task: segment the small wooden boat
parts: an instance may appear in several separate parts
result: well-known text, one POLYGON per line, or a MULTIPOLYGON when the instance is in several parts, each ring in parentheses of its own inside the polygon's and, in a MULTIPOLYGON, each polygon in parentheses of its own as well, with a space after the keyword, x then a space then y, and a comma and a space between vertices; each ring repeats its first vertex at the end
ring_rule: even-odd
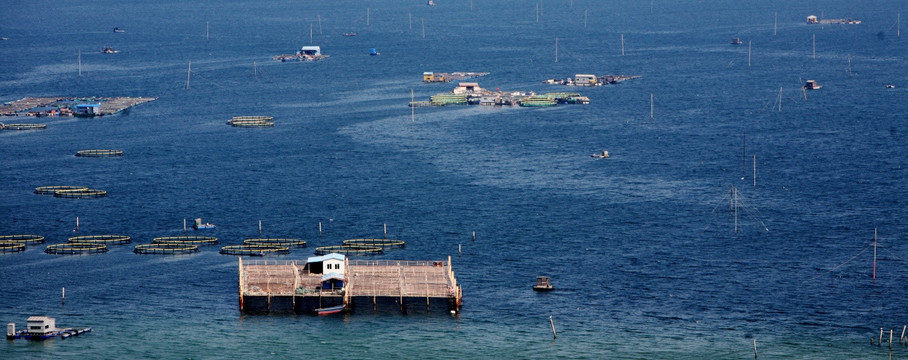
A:
POLYGON ((804 89, 809 90, 816 90, 821 88, 822 86, 819 84, 814 80, 807 80, 804 85, 804 89))
POLYGON ((895 86, 891 84, 887 84, 886 87, 886 88, 890 89, 895 88, 895 86))
POLYGON ((357 33, 353 32, 346 32, 342 33, 342 36, 349 37, 353 36, 357 36, 357 33))
POLYGON ((734 38, 731 40, 731 44, 734 45, 739 45, 743 44, 743 41, 739 38, 734 38))
POLYGON ((533 286, 533 290, 538 291, 549 291, 553 290, 553 288, 551 284, 550 279, 548 276, 538 276, 537 279, 537 284, 533 286))
POLYGON ((321 308, 315 309, 316 313, 320 316, 324 316, 328 315, 341 313, 345 310, 345 306, 343 305, 336 305, 338 306, 334 306, 325 308, 321 308))
POLYGON ((102 53, 110 54, 117 53, 120 51, 118 50, 116 50, 110 47, 106 47, 101 50, 102 53))
POLYGON ((591 157, 598 158, 603 158, 601 159, 609 158, 610 156, 607 150, 603 150, 602 153, 597 153, 591 154, 591 157))
POLYGON ((197 230, 204 229, 211 229, 215 228, 215 225, 210 223, 202 223, 202 219, 200 218, 196 218, 195 221, 195 225, 194 223, 193 228, 197 230))
POLYGON ((125 29, 120 29, 122 28, 115 27, 113 30, 114 33, 125 33, 125 29))

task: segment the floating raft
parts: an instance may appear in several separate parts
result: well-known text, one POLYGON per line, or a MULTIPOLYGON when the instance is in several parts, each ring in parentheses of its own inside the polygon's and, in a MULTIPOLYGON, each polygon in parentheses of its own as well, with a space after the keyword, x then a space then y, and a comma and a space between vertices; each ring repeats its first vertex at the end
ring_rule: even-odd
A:
POLYGON ((307 245, 306 241, 304 240, 288 238, 253 238, 249 239, 245 239, 244 242, 245 245, 265 245, 269 246, 290 247, 306 247, 307 245))
POLYGON ((179 254, 186 254, 199 252, 199 248, 198 245, 193 245, 170 243, 160 243, 156 244, 147 244, 137 245, 132 252, 139 254, 170 255, 179 254))
POLYGON ((65 243, 61 244, 56 244, 48 245, 44 253, 53 254, 70 255, 91 254, 108 252, 107 246, 103 244, 85 243, 65 243))
POLYGON ((218 243, 218 238, 214 237, 206 236, 173 236, 169 237, 158 237, 153 239, 152 243, 157 244, 167 244, 190 245, 212 245, 218 243))
POLYGON ((89 188, 82 186, 74 186, 63 185, 59 186, 41 186, 35 188, 34 193, 37 194, 54 195, 57 191, 64 190, 89 190, 89 188))
POLYGON ((358 239, 348 239, 343 241, 343 246, 363 246, 368 247, 391 248, 402 248, 405 246, 405 242, 401 240, 385 239, 380 239, 360 238, 358 239))
POLYGON ((69 237, 68 242, 73 243, 105 244, 106 245, 119 245, 126 244, 131 242, 131 238, 129 236, 121 235, 88 235, 84 236, 69 237))
POLYGON ((98 189, 91 189, 87 188, 85 189, 61 190, 57 190, 54 194, 55 197, 62 198, 98 198, 107 196, 107 191, 98 189))
POLYGON ((231 255, 260 256, 269 255, 276 255, 289 254, 290 250, 289 247, 266 245, 254 245, 247 244, 243 245, 237 245, 225 246, 220 250, 220 254, 231 255))
POLYGON ((0 130, 42 130, 47 128, 46 124, 4 124, 0 123, 0 130))
POLYGON ((19 243, 28 245, 33 244, 43 243, 46 239, 42 236, 36 235, 5 235, 0 237, 0 244, 19 243))
POLYGON ((429 83, 438 82, 443 82, 458 81, 478 77, 484 76, 489 74, 489 72, 457 72, 447 73, 427 72, 423 72, 423 82, 429 83))
POLYGON ((75 156, 82 157, 118 157, 123 155, 123 150, 101 149, 93 149, 91 150, 81 150, 77 152, 75 156))
POLYGON ((28 116, 43 116, 52 115, 51 112, 60 116, 70 116, 74 115, 72 110, 76 105, 89 103, 100 104, 99 112, 96 116, 110 115, 140 104, 158 99, 157 98, 137 97, 90 97, 86 98, 82 97, 27 97, 22 99, 1 105, 0 106, 0 116, 17 116, 24 112, 28 116), (34 108, 51 108, 50 112, 39 112, 34 108))
POLYGON ((315 251, 315 255, 326 255, 331 253, 335 253, 349 255, 378 255, 383 253, 383 249, 379 247, 351 245, 336 245, 332 246, 317 247, 315 251))
POLYGON ((227 125, 228 124, 234 127, 274 127, 273 117, 269 116, 237 116, 227 121, 227 125))

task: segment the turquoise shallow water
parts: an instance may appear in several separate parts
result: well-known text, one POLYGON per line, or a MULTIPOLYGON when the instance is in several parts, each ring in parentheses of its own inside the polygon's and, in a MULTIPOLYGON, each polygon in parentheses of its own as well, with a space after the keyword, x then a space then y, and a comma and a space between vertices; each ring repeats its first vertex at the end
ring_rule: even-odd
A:
MULTIPOLYGON (((6 4, 0 17, 0 99, 7 102, 27 96, 155 96, 159 99, 113 116, 92 119, 42 118, 44 132, 0 132, 0 234, 37 233, 52 243, 66 242, 80 217, 80 234, 115 233, 131 235, 135 242, 100 255, 67 257, 44 254, 41 246, 0 257, 0 319, 22 325, 29 315, 48 314, 65 326, 92 326, 91 336, 34 343, 19 341, 0 344, 2 357, 175 358, 322 356, 328 358, 750 358, 756 338, 761 358, 889 358, 887 349, 868 346, 870 336, 905 325, 906 231, 906 46, 893 27, 903 4, 895 1, 857 5, 847 1, 741 4, 714 1, 638 3, 542 0, 538 24, 535 2, 508 1, 439 1, 373 2, 162 2, 142 4, 96 1, 62 5, 39 2, 6 4), (156 237, 182 234, 182 219, 198 217, 219 225, 212 233, 226 246, 258 235, 259 219, 267 237, 303 237, 311 246, 276 259, 305 259, 317 245, 333 245, 346 238, 382 236, 383 224, 408 246, 377 258, 442 260, 450 256, 465 298, 461 314, 354 313, 337 318, 289 315, 245 316, 238 312, 236 257, 219 255, 215 246, 190 256, 164 257, 133 255, 132 246, 156 237), (406 102, 450 90, 453 84, 422 84, 422 71, 489 71, 477 80, 483 87, 543 92, 569 90, 591 97, 592 104, 541 109, 476 107, 418 108, 412 121, 406 102), (541 80, 578 73, 644 75, 617 86, 566 89, 541 84, 541 80), (73 201, 32 194, 36 186, 79 183, 109 191, 107 199, 73 201), (278 63, 269 58, 308 44, 311 25, 313 41, 332 57, 317 63, 278 63), (232 115, 274 115, 274 129, 236 129, 224 124, 232 115), (809 26, 803 21, 809 14, 862 19, 860 26, 809 26), (86 148, 121 148, 124 158, 82 159, 72 154, 86 148), (543 295, 529 290, 537 275, 551 275, 557 290, 543 295), (737 235, 729 208, 731 184, 741 191, 737 235), (873 228, 879 228, 877 281, 871 280, 873 228), (817 79, 824 87, 805 96, 799 86, 807 79, 817 79), (728 44, 734 36, 752 44, 750 67, 746 47, 728 44), (588 157, 604 148, 613 155, 606 161, 588 157), (552 340, 548 317, 554 317, 559 339, 552 340), (188 61, 192 62, 191 89, 185 89, 188 61), (104 45, 121 50, 118 54, 99 54, 104 45), (67 302, 61 307, 60 288, 66 287, 67 302)), ((906 358, 908 350, 898 346, 890 356, 906 358)))

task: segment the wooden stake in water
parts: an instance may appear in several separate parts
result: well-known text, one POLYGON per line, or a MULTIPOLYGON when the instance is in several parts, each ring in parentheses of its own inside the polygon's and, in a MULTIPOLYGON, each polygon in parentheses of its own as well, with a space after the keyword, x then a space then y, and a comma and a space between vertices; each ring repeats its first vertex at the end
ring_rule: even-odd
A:
POLYGON ((813 36, 813 59, 816 59, 816 38, 814 33, 813 36))
POLYGON ((187 73, 186 88, 187 89, 191 88, 190 87, 190 83, 191 67, 191 60, 189 60, 187 73))
POLYGON ((458 255, 461 256, 462 256, 462 244, 458 244, 458 255))
POLYGON ((424 18, 421 18, 422 30, 422 37, 424 40, 426 36, 425 29, 425 25, 424 18))
POLYGON ((411 89, 411 101, 410 105, 411 109, 411 122, 414 123, 415 123, 415 108, 414 104, 415 100, 414 91, 415 90, 411 89))
POLYGON ((262 222, 263 221, 259 220, 258 225, 258 229, 260 236, 262 233, 262 222))
POLYGON ((652 121, 654 118, 654 95, 655 94, 651 93, 651 113, 650 115, 652 121))
POLYGON ((310 22, 310 45, 314 44, 313 43, 313 26, 310 22))
POLYGON ((558 60, 558 39, 556 36, 555 41, 555 61, 557 64, 558 60))
POLYGON ((319 29, 320 36, 322 34, 322 30, 320 14, 318 16, 317 14, 319 29))
POLYGON ((476 233, 474 230, 472 233, 472 240, 475 241, 476 239, 476 233))
POLYGON ((318 225, 318 231, 320 237, 322 234, 322 222, 319 222, 318 225))
POLYGON ((78 231, 80 226, 80 223, 79 218, 77 215, 76 222, 76 231, 78 231))
POLYGON ((257 82, 258 79, 257 76, 257 66, 256 61, 253 62, 254 68, 254 76, 257 82))
POLYGON ((79 48, 78 53, 78 76, 80 77, 82 76, 82 72, 81 55, 81 51, 79 48))
POLYGON ((210 40, 209 39, 209 22, 206 21, 206 41, 210 40))
MULTIPOLYGON (((874 232, 874 242, 873 267, 873 271, 872 276, 873 280, 875 280, 877 257, 877 230, 875 227, 874 232)), ((882 327, 881 329, 881 337, 882 335, 882 327)))
POLYGON ((881 346, 883 334, 883 330, 884 329, 880 328, 880 333, 879 337, 878 346, 881 346))
POLYGON ((738 232, 738 224, 737 203, 737 189, 732 186, 733 192, 733 199, 734 203, 733 207, 734 213, 734 231, 736 235, 738 232))
POLYGON ((753 176, 752 174, 753 180, 753 186, 755 190, 756 188, 756 159, 754 154, 753 157, 753 176))
POLYGON ((62 288, 61 302, 65 304, 65 287, 62 288))
POLYGON ((187 232, 187 221, 184 217, 183 222, 183 229, 184 233, 187 232))
POLYGON ((412 30, 412 13, 408 13, 409 19, 409 29, 412 30))
POLYGON ((588 10, 585 10, 584 15, 584 28, 587 28, 588 10))
POLYGON ((755 360, 758 357, 756 341, 754 338, 753 341, 754 354, 755 360))
POLYGON ((751 65, 751 42, 749 39, 748 44, 748 67, 752 66, 751 65))
POLYGON ((774 13, 774 30, 773 35, 774 37, 777 33, 777 13, 778 12, 774 13))
POLYGON ((624 40, 624 36, 625 35, 621 34, 621 53, 623 57, 625 54, 624 40))
POLYGON ((781 112, 782 108, 782 87, 780 87, 780 90, 778 96, 778 111, 781 112))
POLYGON ((387 238, 387 224, 385 224, 387 223, 383 224, 383 232, 384 238, 387 238))
POLYGON ((539 21, 540 13, 539 5, 537 2, 536 7, 536 22, 538 25, 539 21))
POLYGON ((367 26, 370 26, 370 8, 367 8, 367 26))
POLYGON ((553 318, 550 314, 550 321, 551 327, 553 334, 553 339, 557 339, 557 335, 553 319, 553 318))

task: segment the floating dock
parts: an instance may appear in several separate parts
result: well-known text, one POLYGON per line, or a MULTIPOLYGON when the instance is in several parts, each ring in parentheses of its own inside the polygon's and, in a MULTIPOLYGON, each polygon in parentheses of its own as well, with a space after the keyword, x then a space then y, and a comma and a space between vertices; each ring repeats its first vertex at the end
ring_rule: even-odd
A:
POLYGON ((462 303, 462 290, 456 281, 449 256, 448 261, 360 260, 350 260, 341 254, 333 254, 296 261, 282 260, 239 260, 239 308, 242 313, 287 313, 318 314, 318 310, 336 306, 343 306, 345 311, 365 311, 440 312, 459 311, 462 303))
POLYGON ((98 116, 111 115, 140 104, 158 99, 157 98, 141 97, 28 97, 15 101, 0 105, 0 116, 32 116, 36 117, 53 116, 98 116))
POLYGON ((814 15, 809 15, 806 20, 807 24, 848 24, 852 25, 861 24, 861 20, 849 19, 820 19, 814 15))
POLYGON ((559 104, 589 104, 590 99, 577 93, 562 92, 539 94, 518 91, 508 92, 498 90, 494 91, 482 88, 476 82, 461 82, 451 92, 437 94, 430 97, 430 101, 410 101, 409 107, 462 105, 493 105, 497 106, 510 105, 518 105, 528 107, 555 106, 559 104))

